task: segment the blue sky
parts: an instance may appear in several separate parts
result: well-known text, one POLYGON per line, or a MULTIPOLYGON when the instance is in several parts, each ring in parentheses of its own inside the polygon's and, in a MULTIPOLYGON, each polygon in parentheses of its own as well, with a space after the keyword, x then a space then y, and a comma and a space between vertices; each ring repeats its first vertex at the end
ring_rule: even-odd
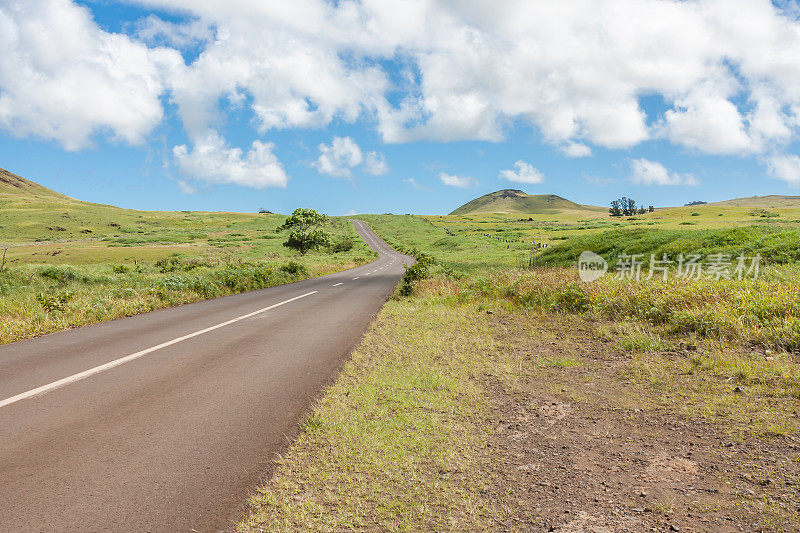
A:
MULTIPOLYGON (((490 19, 479 1, 471 9, 445 1, 421 2, 404 17, 376 1, 330 3, 307 0, 274 12, 258 2, 234 1, 223 14, 210 1, 152 0, 133 2, 34 0, 0 7, 0 19, 15 29, 0 59, 0 166, 75 198, 139 209, 254 211, 262 207, 282 213, 303 205, 331 213, 446 213, 472 198, 502 188, 518 188, 532 194, 555 193, 580 203, 604 205, 623 194, 659 206, 769 194, 797 194, 800 177, 797 137, 800 105, 800 27, 793 12, 768 2, 742 3, 746 32, 722 3, 675 2, 663 13, 650 16, 642 28, 598 49, 581 23, 592 3, 570 9, 553 4, 541 14, 511 2, 490 19), (52 26, 52 43, 25 29, 52 26), (676 45, 670 38, 689 26, 699 30, 676 45), (714 24, 714 43, 699 34, 703 24, 714 24), (555 25, 576 43, 570 49, 560 34, 550 35, 555 25), (433 28, 417 34, 422 19, 433 28)), ((617 24, 628 27, 639 11, 653 13, 652 1, 619 0, 630 12, 630 21, 597 12, 598 29, 613 34, 617 24)))

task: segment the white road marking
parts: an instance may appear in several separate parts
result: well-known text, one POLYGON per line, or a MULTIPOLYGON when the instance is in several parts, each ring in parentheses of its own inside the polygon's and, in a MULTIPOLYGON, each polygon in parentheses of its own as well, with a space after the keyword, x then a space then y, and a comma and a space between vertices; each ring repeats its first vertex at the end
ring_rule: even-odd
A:
POLYGON ((360 276, 358 276, 354 278, 352 279, 355 280, 359 279, 360 276))
POLYGON ((343 282, 341 282, 339 283, 333 284, 332 286, 334 287, 339 286, 343 284, 343 282))
POLYGON ((90 369, 5 399, 0 402, 0 408, 28 398, 40 395, 64 386, 84 379, 142 357, 150 353, 188 339, 220 328, 259 314, 297 300, 314 294, 319 291, 313 291, 238 317, 171 340, 95 367, 90 369))

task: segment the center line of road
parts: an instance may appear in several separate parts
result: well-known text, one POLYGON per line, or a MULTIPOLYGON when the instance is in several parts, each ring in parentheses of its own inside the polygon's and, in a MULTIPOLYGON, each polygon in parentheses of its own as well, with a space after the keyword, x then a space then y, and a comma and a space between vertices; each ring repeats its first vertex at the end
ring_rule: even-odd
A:
POLYGON ((358 276, 354 278, 352 279, 355 280, 359 279, 360 276, 358 276))
POLYGON ((40 395, 61 387, 81 380, 139 358, 147 354, 194 337, 254 316, 294 301, 317 293, 319 291, 312 291, 241 316, 194 332, 157 345, 95 367, 90 369, 42 386, 0 401, 0 408, 28 398, 40 395))
POLYGON ((339 283, 334 284, 331 286, 335 287, 344 284, 341 282, 339 283))

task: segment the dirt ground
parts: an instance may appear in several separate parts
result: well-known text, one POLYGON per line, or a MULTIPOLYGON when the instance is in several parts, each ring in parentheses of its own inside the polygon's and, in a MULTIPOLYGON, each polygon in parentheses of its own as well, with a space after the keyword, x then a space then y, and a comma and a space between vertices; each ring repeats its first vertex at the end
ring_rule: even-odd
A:
POLYGON ((800 442, 795 436, 731 438, 731 431, 711 421, 687 418, 656 407, 642 395, 640 408, 635 398, 643 392, 619 378, 619 368, 626 363, 627 355, 616 353, 611 342, 597 334, 597 325, 575 317, 534 317, 524 324, 501 316, 494 319, 507 338, 512 337, 521 358, 533 355, 556 362, 529 373, 513 392, 496 385, 493 397, 497 427, 494 441, 487 443, 486 455, 493 458, 496 493, 490 496, 505 504, 510 514, 499 527, 506 530, 604 533, 632 531, 800 531, 800 442))

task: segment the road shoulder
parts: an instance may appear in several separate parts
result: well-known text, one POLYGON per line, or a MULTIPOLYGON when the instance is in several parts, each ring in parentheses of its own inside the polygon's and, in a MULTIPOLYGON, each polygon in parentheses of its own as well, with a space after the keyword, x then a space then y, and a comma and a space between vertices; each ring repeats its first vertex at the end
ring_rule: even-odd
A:
POLYGON ((778 530, 797 527, 798 448, 793 436, 749 435, 717 420, 679 412, 681 406, 665 404, 647 385, 629 375, 635 361, 601 333, 608 325, 582 316, 530 314, 461 301, 445 286, 429 287, 425 296, 390 300, 340 376, 301 425, 301 434, 283 457, 276 461, 274 475, 251 495, 247 517, 238 526, 239 531, 368 529, 613 531, 666 530, 778 530))

